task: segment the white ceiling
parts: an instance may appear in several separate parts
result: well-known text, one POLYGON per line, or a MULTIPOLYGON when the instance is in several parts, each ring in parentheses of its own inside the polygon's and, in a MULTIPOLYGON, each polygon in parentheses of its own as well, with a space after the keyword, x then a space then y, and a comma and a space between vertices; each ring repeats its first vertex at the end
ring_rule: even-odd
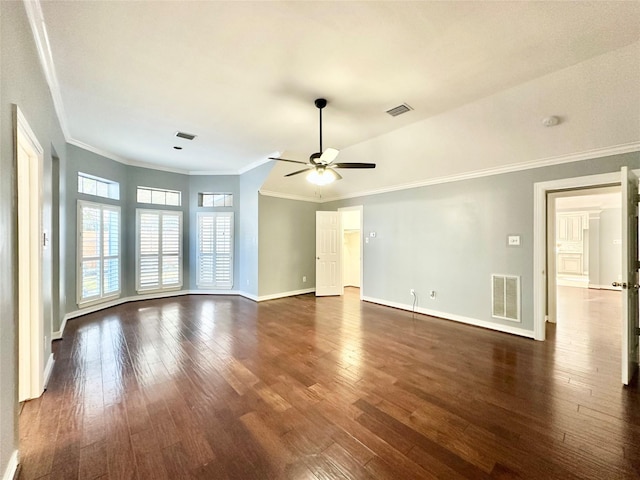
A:
MULTIPOLYGON (((41 3, 56 75, 53 88, 59 91, 61 120, 72 143, 84 144, 117 159, 185 172, 238 173, 278 151, 301 161, 318 149, 318 116, 312 100, 324 96, 330 101, 324 112, 324 144, 342 150, 596 56, 628 45, 640 39, 640 2, 234 2, 94 2, 60 1, 41 3), (405 102, 415 109, 397 118, 390 117, 384 111, 405 102), (177 130, 199 135, 192 143, 173 137, 177 130), (174 144, 185 147, 180 152, 173 149, 174 144)), ((345 180, 361 174, 371 175, 372 171, 347 172, 345 180)), ((368 158, 348 158, 352 161, 372 161, 368 158)))
POLYGON ((595 189, 590 189, 579 191, 567 192, 567 196, 556 199, 556 209, 560 211, 565 210, 573 211, 582 209, 587 210, 593 210, 621 208, 621 188, 618 186, 595 189))

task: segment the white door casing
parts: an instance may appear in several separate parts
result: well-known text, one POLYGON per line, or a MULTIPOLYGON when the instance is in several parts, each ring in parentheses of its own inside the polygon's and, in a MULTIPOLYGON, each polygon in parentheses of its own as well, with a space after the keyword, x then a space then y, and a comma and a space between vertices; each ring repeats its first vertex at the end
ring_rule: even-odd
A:
POLYGON ((316 212, 316 296, 343 295, 342 278, 341 255, 342 244, 340 212, 322 211, 316 212))
POLYGON ((43 246, 44 242, 42 223, 42 176, 43 150, 19 109, 16 108, 16 143, 18 198, 18 382, 19 402, 42 395, 44 388, 44 320, 42 282, 43 246))
MULTIPOLYGON (((622 285, 622 381, 626 386, 630 383, 638 368, 639 339, 638 334, 639 319, 638 288, 639 277, 638 272, 638 183, 638 177, 626 167, 622 167, 621 173, 622 201, 622 285)), ((616 287, 617 282, 613 282, 616 287)))

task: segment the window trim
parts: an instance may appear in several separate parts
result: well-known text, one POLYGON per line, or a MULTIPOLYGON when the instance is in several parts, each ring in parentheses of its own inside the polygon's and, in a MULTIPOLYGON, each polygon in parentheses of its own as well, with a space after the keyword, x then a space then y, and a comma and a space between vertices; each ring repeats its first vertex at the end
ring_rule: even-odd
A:
POLYGON ((114 200, 120 200, 120 186, 119 182, 118 182, 100 177, 83 172, 77 171, 78 186, 77 193, 84 195, 88 195, 94 197, 104 198, 114 200), (80 186, 80 178, 84 178, 96 181, 107 185, 108 192, 107 196, 97 194, 93 194, 81 191, 80 186))
POLYGON ((233 200, 234 194, 230 192, 199 192, 198 197, 198 206, 205 208, 232 208, 234 199, 233 200), (224 205, 215 205, 215 196, 224 196, 224 205), (205 197, 209 197, 210 195, 212 200, 213 205, 205 205, 205 197), (227 206, 227 199, 229 200, 229 204, 227 206))
POLYGON ((174 190, 162 188, 142 186, 141 184, 136 187, 136 204, 147 205, 153 205, 173 207, 182 207, 182 191, 178 190, 174 190), (139 200, 139 196, 140 190, 146 190, 150 192, 152 196, 152 201, 148 202, 143 202, 139 200), (170 204, 166 203, 166 193, 177 194, 178 196, 178 205, 170 204), (153 202, 153 192, 160 192, 165 194, 165 202, 163 203, 153 202))
POLYGON ((184 280, 183 249, 184 236, 183 225, 183 212, 180 210, 165 210, 136 208, 136 235, 135 256, 136 260, 135 267, 135 288, 137 294, 145 294, 179 290, 183 288, 184 280), (142 255, 141 256, 140 217, 144 213, 152 213, 160 215, 159 243, 158 258, 158 267, 159 275, 161 275, 162 269, 162 216, 167 215, 179 216, 179 235, 178 272, 179 280, 177 284, 164 287, 160 284, 158 287, 150 288, 141 288, 140 282, 141 272, 140 270, 142 255))
MULTIPOLYGON (((76 303, 79 308, 83 308, 102 303, 119 298, 122 293, 122 216, 121 207, 116 205, 104 204, 78 199, 77 203, 76 250, 76 303), (101 292, 99 296, 82 299, 82 263, 84 258, 82 255, 82 211, 83 207, 99 208, 101 212, 101 226, 100 233, 103 234, 103 218, 102 213, 105 209, 118 212, 118 288, 117 292, 106 295, 103 294, 104 282, 102 280, 100 288, 101 292)), ((100 247, 100 254, 101 270, 100 274, 103 275, 102 265, 104 260, 103 249, 103 244, 101 240, 100 247)), ((111 256, 108 258, 116 258, 111 256)))

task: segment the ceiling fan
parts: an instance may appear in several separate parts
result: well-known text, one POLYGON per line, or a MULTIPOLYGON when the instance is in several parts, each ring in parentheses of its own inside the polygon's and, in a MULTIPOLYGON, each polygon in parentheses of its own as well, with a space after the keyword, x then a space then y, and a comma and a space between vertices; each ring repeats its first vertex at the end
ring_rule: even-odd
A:
POLYGON ((312 154, 307 162, 282 158, 268 157, 273 160, 302 164, 308 167, 285 175, 287 177, 297 175, 308 171, 307 180, 317 185, 325 185, 337 180, 342 179, 342 175, 335 171, 336 168, 353 169, 366 169, 375 168, 376 164, 372 163, 333 163, 339 154, 339 150, 332 148, 322 149, 322 110, 327 104, 327 99, 320 98, 315 100, 315 105, 319 110, 319 132, 320 148, 318 152, 312 154))

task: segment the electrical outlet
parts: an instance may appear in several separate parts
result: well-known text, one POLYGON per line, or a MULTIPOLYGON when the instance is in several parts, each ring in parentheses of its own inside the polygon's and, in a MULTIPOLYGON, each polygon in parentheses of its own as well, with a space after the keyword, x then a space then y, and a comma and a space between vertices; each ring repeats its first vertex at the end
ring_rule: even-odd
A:
POLYGON ((307 279, 307 277, 305 276, 302 277, 302 282, 305 283, 306 283, 307 279))
POLYGON ((434 290, 430 291, 430 299, 435 299, 436 297, 436 291, 432 291, 434 290))
POLYGON ((410 295, 415 295, 415 291, 414 289, 410 289, 410 295))

